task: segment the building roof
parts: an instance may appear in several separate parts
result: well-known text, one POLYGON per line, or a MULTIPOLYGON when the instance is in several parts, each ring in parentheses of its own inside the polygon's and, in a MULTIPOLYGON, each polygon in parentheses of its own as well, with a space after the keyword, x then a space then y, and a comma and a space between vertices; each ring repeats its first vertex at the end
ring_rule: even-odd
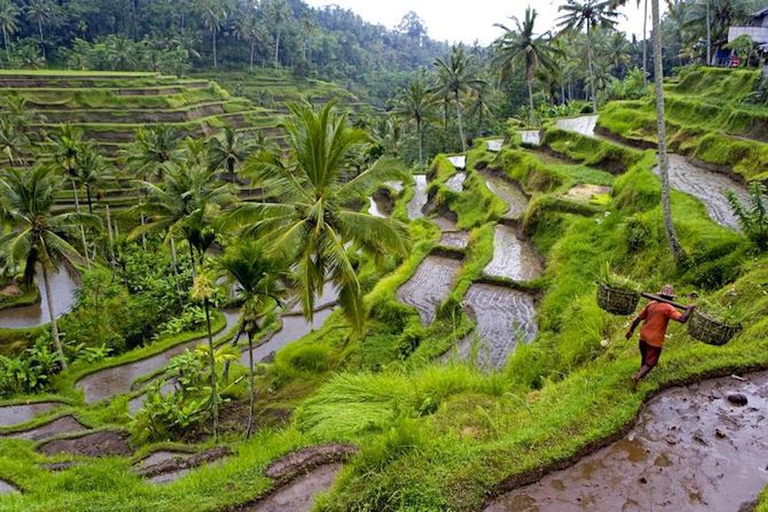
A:
POLYGON ((752 18, 760 18, 765 16, 768 15, 768 7, 764 7, 751 15, 752 18))

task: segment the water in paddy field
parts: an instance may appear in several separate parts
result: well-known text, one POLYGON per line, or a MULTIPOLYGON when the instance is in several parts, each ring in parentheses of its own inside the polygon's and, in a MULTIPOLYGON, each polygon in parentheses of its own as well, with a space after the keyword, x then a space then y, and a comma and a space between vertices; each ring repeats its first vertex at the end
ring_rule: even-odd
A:
POLYGON ((398 300, 417 309, 423 325, 427 325, 434 321, 439 304, 445 300, 450 292, 452 284, 462 265, 461 261, 439 256, 428 256, 420 265, 411 279, 398 289, 397 294, 398 300))
MULTIPOLYGON (((746 187, 725 175, 713 172, 694 165, 678 154, 669 154, 669 176, 671 187, 694 196, 704 204, 710 217, 719 224, 734 229, 739 229, 739 224, 724 193, 728 190, 733 191, 745 206, 749 204, 749 194, 746 187)), ((659 168, 655 167, 653 173, 660 174, 659 168)))
POLYGON ((251 512, 281 512, 285 511, 298 512, 308 512, 312 510, 316 497, 331 488, 338 474, 342 468, 342 464, 324 464, 302 476, 256 503, 242 509, 251 512))
POLYGON ((0 407, 0 426, 5 427, 17 425, 25 423, 31 420, 36 416, 47 412, 62 405, 56 402, 39 402, 37 403, 16 405, 4 406, 0 407))
POLYGON ((368 214, 375 217, 384 218, 388 217, 380 207, 373 197, 369 197, 370 206, 369 204, 368 214))
MULTIPOLYGON (((522 130, 518 132, 521 136, 521 140, 522 144, 533 146, 540 146, 540 134, 539 130, 522 130)), ((489 144, 489 151, 490 149, 490 142, 489 144)))
POLYGON ((535 279, 541 276, 543 272, 543 266, 532 245, 526 240, 518 238, 514 229, 504 225, 497 225, 495 229, 494 244, 494 253, 492 261, 484 269, 485 274, 496 277, 501 277, 519 281, 527 281, 535 279))
POLYGON ((63 416, 47 423, 31 429, 3 435, 1 437, 17 439, 24 439, 33 441, 37 441, 49 438, 58 435, 84 431, 89 429, 72 416, 63 416))
POLYGON ((428 199, 427 194, 427 179, 426 175, 414 175, 413 177, 415 182, 414 191, 414 195, 412 199, 408 204, 407 207, 409 218, 412 220, 423 217, 424 215, 422 211, 423 207, 427 204, 428 199))
MULTIPOLYGON (((115 367, 107 368, 86 376, 76 383, 76 388, 84 391, 86 403, 91 404, 113 396, 131 391, 133 382, 137 379, 148 375, 166 366, 173 357, 183 353, 187 349, 194 350, 197 345, 209 343, 207 337, 202 337, 175 346, 165 351, 150 357, 115 367)), ((228 334, 238 321, 240 313, 239 309, 223 311, 226 321, 226 327, 214 335, 214 342, 228 334)))
MULTIPOLYGON (((254 346, 253 355, 254 363, 259 363, 269 359, 271 355, 291 343, 297 341, 322 326, 325 321, 334 311, 331 307, 320 311, 315 311, 312 323, 299 314, 284 315, 281 317, 282 323, 282 329, 276 333, 267 340, 259 345, 254 339, 254 346)), ((247 366, 249 363, 249 357, 247 348, 241 355, 241 362, 247 366)))
POLYGON ((450 231, 442 233, 439 245, 457 249, 466 249, 469 243, 469 233, 465 231, 450 231))
POLYGON ((686 387, 677 387, 664 392, 644 407, 637 424, 630 433, 621 440, 580 460, 569 468, 549 474, 536 483, 510 492, 496 499, 486 508, 485 512, 518 511, 544 511, 563 512, 636 510, 641 511, 703 511, 736 512, 749 509, 768 482, 768 431, 765 427, 765 412, 768 408, 768 372, 752 374, 745 383, 730 377, 705 381, 686 387), (727 400, 734 393, 741 393, 747 400, 747 405, 739 406, 727 400))
POLYGON ((458 170, 462 170, 466 168, 466 155, 458 155, 454 156, 448 157, 449 162, 458 170))
POLYGON ((463 185, 465 180, 467 176, 465 172, 458 172, 446 181, 446 185, 448 189, 454 192, 459 193, 463 191, 463 185))
POLYGON ((487 149, 490 153, 491 152, 497 153, 501 151, 503 144, 503 139, 497 139, 495 140, 491 140, 487 141, 487 149))
POLYGON ((524 193, 516 186, 509 181, 500 176, 488 171, 480 171, 483 177, 489 190, 505 202, 509 207, 503 218, 514 219, 521 219, 527 209, 528 200, 524 193))
MULTIPOLYGON (((537 334, 536 314, 533 298, 528 294, 503 286, 479 283, 475 283, 469 289, 464 299, 465 305, 472 309, 477 320, 476 329, 457 345, 458 355, 461 359, 469 359, 475 350, 478 365, 485 368, 501 368, 506 362, 508 357, 519 343, 527 343, 533 340, 537 334)), ((453 351, 449 351, 445 357, 453 357, 453 351)))
POLYGON ((595 130, 597 123, 598 115, 587 115, 578 117, 558 119, 556 123, 557 128, 568 131, 579 133, 579 134, 591 137, 595 137, 595 130))
MULTIPOLYGON (((38 271, 36 280, 39 284, 41 301, 35 305, 5 309, 0 312, 0 328, 11 328, 15 329, 36 327, 50 323, 47 298, 41 271, 38 271)), ((49 278, 52 293, 54 314, 58 317, 68 312, 73 306, 78 286, 62 267, 57 272, 49 274, 49 278)))
POLYGON ((402 181, 393 180, 389 180, 384 182, 386 186, 387 186, 393 190, 396 194, 398 194, 402 191, 404 187, 402 181))

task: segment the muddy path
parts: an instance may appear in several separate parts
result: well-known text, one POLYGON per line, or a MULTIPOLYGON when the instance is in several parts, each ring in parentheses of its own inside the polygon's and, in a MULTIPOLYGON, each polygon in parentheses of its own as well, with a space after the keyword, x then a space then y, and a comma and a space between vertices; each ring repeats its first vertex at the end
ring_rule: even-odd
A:
POLYGON ((427 188, 427 179, 426 175, 414 175, 413 177, 415 182, 414 189, 414 193, 413 197, 407 206, 408 215, 411 220, 422 218, 424 215, 422 210, 428 201, 427 188))
MULTIPOLYGON (((724 190, 732 190, 744 203, 749 196, 745 186, 727 176, 696 165, 679 155, 669 153, 669 174, 671 186, 677 190, 694 196, 704 204, 710 217, 719 224, 732 229, 739 229, 738 221, 732 212, 728 201, 724 195, 724 190)), ((561 119, 557 121, 558 128, 579 133, 586 136, 600 138, 595 131, 597 116, 592 115, 566 119, 561 119)), ((659 170, 656 166, 654 173, 659 175, 659 170)), ((612 142, 617 143, 612 139, 608 139, 612 142)))
MULTIPOLYGON (((38 327, 49 323, 48 302, 41 272, 38 279, 41 301, 35 305, 0 310, 0 328, 10 328, 14 329, 38 327)), ((75 299, 75 292, 79 287, 63 268, 55 273, 50 276, 51 289, 52 293, 54 314, 58 317, 68 312, 73 306, 75 299)))
POLYGON ((465 306, 469 308, 477 323, 476 329, 468 336, 460 341, 456 349, 448 352, 444 358, 454 357, 457 351, 460 359, 467 360, 476 353, 478 365, 485 368, 502 368, 508 357, 519 343, 527 343, 533 340, 537 334, 536 312, 533 298, 528 294, 502 286, 475 282, 469 289, 464 299, 465 306))
POLYGON ((503 177, 493 172, 487 170, 479 171, 483 177, 489 190, 496 195, 510 207, 502 218, 516 220, 522 218, 527 209, 528 199, 519 187, 503 177))
POLYGON ((29 422, 36 416, 50 411, 63 404, 56 402, 37 402, 37 403, 3 406, 0 407, 0 426, 7 427, 18 425, 29 422))
POLYGON ((429 325, 435 318, 438 306, 445 300, 450 292, 452 284, 462 265, 461 261, 441 256, 429 256, 420 264, 412 278, 399 288, 397 292, 398 300, 417 309, 423 325, 429 325))
MULTIPOLYGON (((733 213, 724 192, 729 190, 735 193, 744 204, 749 204, 749 194, 745 186, 724 175, 707 170, 692 164, 683 157, 676 154, 669 154, 669 176, 671 185, 676 189, 694 196, 704 204, 710 217, 719 224, 735 230, 740 229, 737 217, 733 213)), ((660 174, 659 168, 655 167, 653 171, 656 175, 660 174)))
POLYGON ((505 225, 500 224, 495 227, 494 240, 494 252, 492 260, 484 270, 485 274, 494 277, 500 277, 518 281, 529 281, 541 277, 543 270, 543 265, 532 244, 526 240, 518 237, 515 229, 505 225))
MULTIPOLYGON (((207 343, 207 337, 192 340, 175 346, 165 351, 150 357, 115 367, 107 368, 86 376, 76 383, 76 388, 84 391, 86 404, 91 404, 113 396, 131 391, 133 382, 137 379, 152 373, 164 367, 174 357, 182 353, 187 349, 192 350, 201 343, 207 343)), ((215 341, 228 334, 238 321, 240 310, 223 310, 226 321, 226 327, 213 336, 215 341)))
POLYGON ((699 384, 667 390, 645 406, 634 429, 623 439, 581 460, 570 468, 550 474, 537 483, 513 491, 495 500, 484 511, 491 512, 512 510, 529 511, 594 511, 625 510, 738 512, 754 502, 768 481, 768 431, 765 427, 768 410, 768 372, 752 374, 745 383, 730 377, 705 381, 699 384), (736 394, 747 400, 746 405, 737 405, 728 399, 736 394))
POLYGON ((55 436, 89 430, 86 426, 81 423, 73 416, 68 415, 56 419, 43 425, 30 429, 0 436, 4 438, 21 439, 34 441, 38 441, 55 436))

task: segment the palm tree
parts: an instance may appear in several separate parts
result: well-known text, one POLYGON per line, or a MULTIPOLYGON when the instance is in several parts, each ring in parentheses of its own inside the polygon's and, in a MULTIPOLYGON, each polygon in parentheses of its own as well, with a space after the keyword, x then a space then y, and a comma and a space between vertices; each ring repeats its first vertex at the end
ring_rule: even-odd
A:
POLYGON ((275 29, 275 43, 274 68, 278 70, 279 64, 279 55, 281 36, 281 32, 284 24, 290 16, 290 10, 285 0, 272 0, 268 5, 268 15, 275 29))
POLYGON ((10 62, 10 55, 9 36, 18 32, 18 18, 20 11, 10 0, 3 0, 0 4, 0 29, 2 29, 4 44, 7 58, 10 62))
POLYGON ((452 46, 451 56, 447 59, 436 59, 434 64, 438 69, 438 82, 434 90, 436 93, 451 97, 455 104, 457 119, 462 147, 462 151, 466 152, 467 146, 463 130, 461 111, 461 96, 469 91, 478 87, 484 82, 476 77, 472 64, 475 55, 466 55, 464 45, 452 46))
POLYGON ((209 165, 212 170, 217 170, 224 169, 231 179, 233 184, 236 182, 236 170, 245 160, 247 156, 252 150, 252 146, 246 142, 242 134, 237 133, 233 128, 227 126, 221 135, 209 139, 208 144, 208 157, 209 165))
POLYGON ((283 278, 287 276, 287 269, 276 260, 270 257, 262 245, 250 238, 246 238, 229 247, 218 261, 218 265, 228 278, 237 288, 238 299, 242 302, 241 313, 241 331, 247 335, 249 356, 249 411, 246 438, 250 438, 253 428, 254 404, 254 379, 253 338, 259 327, 259 320, 265 313, 265 309, 273 302, 280 303, 285 294, 285 290, 282 284, 283 278))
POLYGON ((523 24, 515 17, 510 18, 515 24, 515 28, 511 29, 502 24, 494 25, 506 32, 496 40, 493 63, 500 71, 503 80, 507 80, 519 65, 524 64, 526 73, 526 82, 528 90, 530 119, 531 126, 535 121, 535 111, 533 99, 533 82, 536 71, 539 66, 549 69, 554 67, 553 57, 554 51, 548 34, 536 36, 534 32, 534 27, 537 16, 537 11, 528 7, 525 13, 525 18, 523 24))
POLYGON ((202 272, 195 277, 191 295, 193 300, 203 303, 205 312, 206 322, 208 337, 209 362, 211 374, 211 406, 213 418, 213 426, 214 442, 218 442, 219 428, 218 385, 218 378, 216 366, 216 361, 210 315, 210 303, 211 299, 215 294, 215 282, 210 275, 202 272))
POLYGON ((0 117, 0 151, 8 160, 10 167, 23 162, 24 156, 29 151, 31 144, 29 139, 25 132, 19 125, 14 118, 6 115, 0 117))
POLYGON ((135 138, 122 157, 130 170, 145 180, 151 180, 161 172, 163 164, 170 162, 178 162, 180 158, 179 141, 176 132, 170 125, 161 125, 151 128, 141 128, 137 130, 135 138))
POLYGON ((56 21, 59 14, 59 7, 53 0, 29 0, 24 11, 29 22, 36 24, 38 28, 41 49, 44 60, 46 57, 46 52, 44 35, 43 31, 43 27, 56 21))
POLYGON ((132 69, 136 66, 139 57, 137 45, 128 37, 122 34, 114 34, 107 37, 105 41, 106 51, 110 65, 114 69, 120 71, 127 71, 132 69))
POLYGON ((217 45, 217 37, 226 21, 227 14, 222 4, 217 0, 204 0, 202 3, 202 19, 205 29, 211 33, 212 43, 213 62, 214 68, 218 68, 217 45))
POLYGON ((249 69, 252 73, 254 66, 254 62, 256 45, 264 38, 264 33, 261 25, 255 15, 240 17, 237 28, 237 37, 240 39, 248 42, 250 46, 250 59, 249 69))
POLYGON ((629 44, 624 33, 619 31, 614 31, 608 35, 604 42, 604 47, 603 51, 605 57, 610 64, 614 73, 621 76, 625 73, 631 60, 629 52, 630 50, 629 44))
POLYGON ((99 226, 98 218, 78 212, 73 213, 53 214, 51 209, 55 201, 55 194, 61 187, 61 179, 50 166, 37 166, 29 172, 6 168, 0 176, 0 209, 3 217, 11 221, 11 232, 0 238, 0 244, 5 258, 13 262, 25 261, 24 281, 27 286, 32 285, 38 267, 41 269, 54 341, 64 370, 67 366, 53 306, 53 298, 49 277, 50 271, 56 271, 62 264, 69 272, 77 272, 74 263, 83 259, 69 241, 73 232, 84 225, 99 226))
POLYGON ((111 167, 105 162, 103 157, 96 152, 91 145, 87 145, 85 150, 78 156, 77 167, 78 181, 86 190, 89 213, 93 213, 92 200, 93 193, 101 189, 108 182, 112 179, 114 175, 111 167))
POLYGON ((290 158, 284 162, 279 155, 262 151, 247 161, 245 171, 272 189, 272 195, 280 198, 280 203, 243 203, 224 218, 224 227, 244 226, 244 235, 257 234, 278 260, 289 262, 295 271, 304 315, 311 320, 313 316, 315 299, 323 290, 327 279, 340 290, 339 303, 355 329, 361 329, 366 317, 361 288, 347 245, 350 241, 368 255, 380 259, 383 254, 402 255, 406 250, 406 231, 403 225, 391 219, 382 219, 344 208, 349 202, 367 197, 373 187, 388 179, 402 179, 402 171, 390 160, 382 159, 350 181, 346 181, 345 167, 354 150, 369 141, 365 133, 348 126, 346 114, 337 113, 332 102, 316 113, 309 104, 291 105, 292 116, 283 123, 288 140, 290 158))
POLYGON ((429 116, 429 110, 436 100, 427 87, 423 73, 420 77, 412 82, 399 93, 397 100, 397 105, 395 109, 395 113, 403 118, 408 122, 413 122, 416 126, 419 150, 419 169, 423 168, 424 164, 423 155, 423 125, 429 116))
POLYGON ((594 31, 598 28, 612 29, 616 25, 619 14, 615 9, 616 0, 587 0, 581 1, 573 0, 559 7, 559 11, 566 11, 559 19, 559 27, 561 27, 561 33, 567 31, 580 31, 586 27, 587 41, 587 54, 590 89, 592 97, 593 111, 597 113, 597 99, 593 64, 594 56, 594 31))

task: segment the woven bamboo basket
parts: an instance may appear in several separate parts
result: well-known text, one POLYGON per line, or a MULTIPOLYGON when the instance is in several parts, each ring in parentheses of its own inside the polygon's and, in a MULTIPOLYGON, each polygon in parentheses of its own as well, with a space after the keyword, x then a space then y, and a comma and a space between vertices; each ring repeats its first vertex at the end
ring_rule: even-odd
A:
POLYGON ((715 320, 697 310, 695 310, 688 324, 688 333, 694 338, 706 344, 718 346, 724 345, 742 330, 742 325, 728 325, 715 320))
POLYGON ((636 292, 616 289, 609 286, 603 283, 598 283, 597 294, 597 302, 600 308, 612 314, 625 316, 633 313, 636 309, 640 298, 640 294, 636 292))

